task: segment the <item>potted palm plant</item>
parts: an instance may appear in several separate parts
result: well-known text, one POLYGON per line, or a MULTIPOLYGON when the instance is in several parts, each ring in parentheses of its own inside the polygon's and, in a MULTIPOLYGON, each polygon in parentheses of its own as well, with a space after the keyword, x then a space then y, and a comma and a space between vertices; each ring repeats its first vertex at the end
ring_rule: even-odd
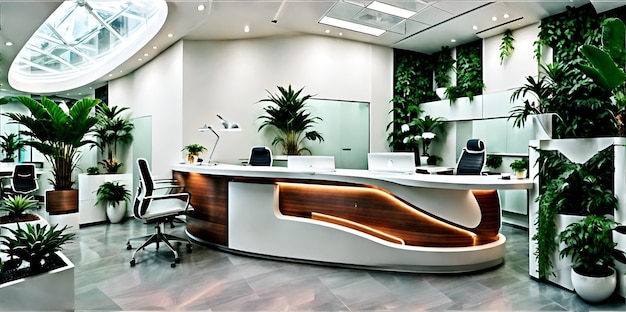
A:
POLYGON ((585 300, 594 303, 602 302, 611 296, 615 289, 617 283, 616 272, 614 268, 615 248, 616 244, 612 239, 612 232, 618 224, 603 215, 597 215, 591 214, 578 222, 570 224, 564 231, 559 234, 559 239, 565 246, 560 252, 561 257, 571 256, 572 261, 571 278, 574 289, 579 296, 585 300))
POLYGON ((14 162, 16 157, 16 153, 20 151, 24 148, 24 142, 22 141, 17 133, 9 133, 0 136, 0 147, 4 152, 5 157, 1 162, 14 162))
POLYGON ((102 102, 96 106, 96 116, 98 120, 94 128, 94 136, 97 140, 91 147, 97 147, 101 152, 104 158, 103 160, 99 162, 102 166, 106 173, 117 173, 123 163, 119 162, 117 153, 119 145, 127 144, 131 143, 133 138, 132 131, 134 127, 133 123, 127 118, 121 116, 120 114, 130 108, 127 107, 119 108, 115 106, 111 108, 106 103, 102 102))
POLYGON ((299 155, 305 152, 311 154, 311 150, 303 144, 308 140, 314 141, 317 140, 320 142, 324 141, 323 137, 319 132, 310 129, 319 121, 323 120, 319 117, 312 116, 305 108, 305 102, 313 96, 311 95, 304 95, 300 97, 303 88, 295 91, 290 84, 287 89, 278 85, 279 94, 273 94, 268 91, 268 98, 258 101, 272 103, 263 108, 267 115, 257 117, 263 121, 259 127, 259 131, 267 127, 272 128, 277 132, 272 142, 272 146, 279 145, 285 155, 299 155))
POLYGON ((51 173, 53 177, 50 181, 54 189, 46 192, 46 209, 51 214, 62 214, 78 211, 78 191, 72 188, 75 182, 74 177, 74 170, 81 155, 79 147, 94 142, 85 138, 97 121, 97 118, 91 115, 92 110, 101 101, 98 99, 84 98, 74 103, 66 112, 56 103, 45 97, 38 101, 26 96, 15 96, 14 100, 21 103, 29 110, 30 114, 10 112, 2 114, 13 121, 22 125, 25 129, 19 132, 30 139, 25 141, 24 145, 31 146, 41 152, 51 165, 51 173))
POLYGON ((185 147, 181 150, 185 152, 188 162, 192 164, 194 163, 196 158, 201 154, 199 153, 205 152, 207 149, 203 146, 199 144, 193 143, 185 146, 185 147))
POLYGON ((103 202, 106 206, 107 217, 111 223, 118 223, 123 219, 126 214, 126 204, 130 199, 131 194, 126 188, 126 187, 118 182, 108 181, 99 186, 96 193, 97 195, 95 206, 103 202))

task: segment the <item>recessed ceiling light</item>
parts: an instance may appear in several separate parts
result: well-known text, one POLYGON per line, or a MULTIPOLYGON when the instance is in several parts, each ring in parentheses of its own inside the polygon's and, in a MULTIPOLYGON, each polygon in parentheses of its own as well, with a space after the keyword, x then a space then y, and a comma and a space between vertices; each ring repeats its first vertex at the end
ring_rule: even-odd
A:
POLYGON ((249 25, 245 25, 244 28, 244 32, 246 32, 246 33, 250 32, 250 29, 249 25))
POLYGON ((138 61, 143 61, 143 59, 142 58, 138 58, 138 61))
POLYGON ((416 12, 408 10, 398 7, 383 3, 377 1, 373 1, 372 3, 367 6, 367 8, 373 10, 381 12, 400 17, 405 18, 405 19, 410 17, 417 13, 416 12))
POLYGON ((7 46, 12 46, 13 44, 13 43, 9 41, 4 44, 7 46))
POLYGON ((474 25, 472 27, 473 30, 477 30, 478 28, 478 26, 474 25))
POLYGON ((451 43, 452 41, 453 43, 456 42, 456 39, 451 39, 451 43))
POLYGON ((168 33, 168 35, 167 36, 171 38, 172 36, 173 38, 173 34, 172 33, 168 33))
POLYGON ((507 13, 506 12, 503 16, 504 19, 505 17, 505 19, 510 17, 511 16, 507 13))
POLYGON ((491 19, 493 20, 491 21, 495 21, 493 22, 497 21, 498 18, 495 16, 494 15, 491 19))
POLYGON ((201 4, 197 6, 197 10, 200 11, 204 11, 206 7, 204 4, 201 4))
POLYGON ((155 50, 157 49, 157 46, 155 46, 151 47, 155 50))
POLYGON ((144 53, 144 57, 146 57, 150 55, 148 53, 144 53))
POLYGON ((327 33, 330 33, 330 31, 331 30, 327 29, 326 28, 325 33, 329 34, 327 33))
POLYGON ((112 72, 111 74, 110 72, 109 77, 113 76, 112 72))
POLYGON ((338 33, 340 37, 341 36, 344 34, 341 32, 338 33))
POLYGON ((343 20, 332 18, 325 15, 319 22, 319 23, 350 30, 368 34, 370 35, 379 36, 386 32, 384 30, 380 29, 355 23, 343 20))

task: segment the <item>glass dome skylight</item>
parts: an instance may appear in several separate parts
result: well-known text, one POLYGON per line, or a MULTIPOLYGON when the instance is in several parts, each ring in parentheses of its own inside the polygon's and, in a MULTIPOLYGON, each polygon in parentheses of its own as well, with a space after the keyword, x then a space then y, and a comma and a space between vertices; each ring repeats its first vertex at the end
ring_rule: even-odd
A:
POLYGON ((43 93, 64 91, 80 87, 95 81, 117 67, 132 56, 155 36, 166 20, 168 8, 165 0, 129 0, 123 1, 101 0, 72 0, 63 2, 39 28, 20 51, 12 63, 8 74, 9 82, 13 88, 24 92, 43 93))

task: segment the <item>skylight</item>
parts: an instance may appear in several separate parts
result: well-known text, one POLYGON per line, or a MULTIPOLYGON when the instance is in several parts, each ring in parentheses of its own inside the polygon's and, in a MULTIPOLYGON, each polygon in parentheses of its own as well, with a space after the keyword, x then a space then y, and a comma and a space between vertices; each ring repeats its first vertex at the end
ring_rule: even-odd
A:
POLYGON ((130 58, 155 36, 166 20, 168 8, 165 0, 132 0, 122 1, 100 0, 75 0, 73 1, 64 1, 38 29, 20 51, 11 66, 8 74, 9 82, 13 88, 24 92, 43 93, 65 91, 83 86, 100 78, 130 58))

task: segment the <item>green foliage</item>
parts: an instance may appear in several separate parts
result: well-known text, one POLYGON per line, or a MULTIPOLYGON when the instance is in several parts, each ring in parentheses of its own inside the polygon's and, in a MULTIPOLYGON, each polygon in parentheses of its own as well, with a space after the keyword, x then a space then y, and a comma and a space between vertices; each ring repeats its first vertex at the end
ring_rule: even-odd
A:
POLYGON ((85 135, 91 132, 92 128, 97 123, 97 118, 91 115, 91 111, 101 101, 97 99, 84 98, 73 104, 66 113, 58 104, 43 96, 40 102, 26 96, 15 96, 14 100, 20 102, 29 110, 30 114, 16 113, 3 113, 3 115, 24 126, 27 130, 21 130, 20 134, 32 139, 25 142, 26 146, 31 146, 43 154, 52 166, 51 172, 54 178, 50 180, 55 190, 70 190, 73 184, 73 172, 81 155, 78 148, 84 145, 93 143, 95 141, 84 139, 85 135))
POLYGON ((510 164, 510 168, 514 171, 516 172, 526 170, 528 170, 528 158, 525 157, 514 161, 510 164))
POLYGON ((64 226, 61 230, 56 230, 57 226, 56 224, 49 228, 47 225, 42 226, 39 224, 34 225, 27 223, 25 230, 18 224, 18 229, 7 229, 12 233, 14 237, 6 236, 0 236, 3 239, 2 244, 8 248, 4 251, 12 258, 17 258, 30 263, 30 272, 37 273, 41 273, 45 262, 56 252, 62 250, 62 246, 66 243, 70 241, 75 237, 75 233, 64 234, 68 227, 64 226))
POLYGON ((278 85, 279 93, 273 94, 267 90, 268 98, 260 100, 259 103, 264 102, 272 103, 263 108, 267 115, 257 117, 263 121, 259 127, 259 131, 267 126, 277 131, 276 135, 272 143, 273 146, 280 145, 285 155, 299 155, 306 151, 311 155, 311 150, 304 145, 306 140, 317 141, 321 142, 324 141, 322 134, 314 130, 310 130, 318 121, 322 121, 321 117, 313 116, 306 109, 306 101, 314 95, 304 95, 300 97, 303 88, 295 91, 290 84, 287 89, 278 85))
POLYGON ((106 205, 111 204, 115 207, 119 201, 130 201, 131 195, 124 185, 119 184, 119 182, 114 182, 108 181, 99 186, 98 190, 96 192, 97 197, 96 206, 100 203, 104 203, 106 205))
POLYGON ((393 116, 392 120, 387 126, 389 147, 393 150, 408 150, 413 148, 403 143, 403 136, 400 127, 401 125, 410 123, 413 119, 420 117, 424 110, 419 107, 420 103, 431 101, 437 98, 433 90, 433 62, 431 56, 414 52, 394 49, 394 64, 395 68, 394 77, 394 96, 391 101, 393 102, 393 108, 390 112, 393 116))
POLYGON ((489 154, 491 155, 487 155, 485 165, 490 168, 495 169, 499 168, 501 165, 503 161, 503 160, 502 156, 497 155, 493 155, 489 154))
POLYGON ((88 173, 86 174, 92 175, 96 175, 100 173, 100 169, 98 167, 92 166, 93 167, 88 167, 86 171, 88 173))
POLYGON ((610 213, 617 208, 617 200, 613 192, 613 178, 614 166, 612 154, 612 146, 596 154, 584 164, 573 163, 557 151, 548 151, 538 150, 539 156, 537 162, 539 166, 540 194, 537 199, 539 205, 538 216, 534 223, 538 232, 531 238, 537 242, 537 247, 534 253, 537 257, 539 266, 539 277, 545 277, 551 272, 552 266, 550 255, 557 250, 558 246, 556 239, 558 235, 554 221, 557 214, 598 215, 610 213))
POLYGON ((513 125, 520 128, 524 127, 526 120, 530 115, 548 113, 555 111, 553 107, 555 100, 562 96, 560 92, 566 91, 559 87, 559 82, 564 80, 569 72, 568 66, 557 62, 545 65, 540 65, 540 76, 536 79, 532 76, 527 76, 525 84, 515 90, 510 97, 510 101, 514 102, 518 99, 524 98, 523 105, 514 106, 509 113, 509 119, 514 118, 513 125), (536 99, 531 101, 525 96, 530 95, 536 99))
POLYGON ((21 217, 26 214, 29 209, 33 209, 37 207, 38 203, 33 197, 29 195, 24 195, 18 194, 16 195, 9 195, 6 199, 2 200, 0 211, 5 211, 10 219, 17 219, 21 217))
POLYGON ((482 94, 482 92, 485 86, 482 77, 482 43, 479 39, 478 41, 457 47, 457 57, 456 64, 457 82, 456 86, 449 86, 446 90, 446 94, 450 100, 451 103, 460 97, 468 97, 471 102, 474 96, 482 94))
POLYGON ((499 47, 500 53, 500 60, 501 60, 500 64, 502 65, 505 59, 506 58, 510 56, 515 48, 514 47, 513 43, 515 40, 512 32, 510 29, 506 29, 502 36, 501 43, 499 47))
POLYGON ((9 133, 0 136, 0 147, 4 152, 5 156, 4 160, 14 160, 17 152, 23 150, 25 144, 21 139, 17 133, 9 133))
POLYGON ((434 61, 434 77, 437 88, 444 87, 448 87, 450 83, 450 77, 449 75, 450 71, 454 70, 454 65, 456 61, 452 57, 450 48, 446 46, 443 46, 440 51, 433 55, 434 61))
POLYGON ((181 151, 187 152, 186 153, 187 157, 197 156, 199 154, 206 151, 207 150, 206 147, 203 146, 199 144, 193 143, 185 146, 181 151))
POLYGON ((401 126, 401 130, 405 130, 398 135, 402 138, 402 142, 407 146, 411 148, 411 150, 416 151, 419 149, 419 142, 422 142, 422 151, 426 154, 427 148, 431 141, 438 141, 441 136, 445 136, 445 120, 441 117, 432 117, 427 115, 422 118, 415 118, 410 122, 401 126), (426 140, 421 135, 426 132, 430 132, 435 134, 435 138, 426 140))
POLYGON ((560 252, 561 257, 571 256, 573 266, 582 274, 590 276, 605 276, 608 268, 614 266, 614 249, 617 244, 612 239, 612 231, 618 224, 604 216, 592 215, 588 215, 583 220, 569 225, 564 231, 559 234, 559 241, 566 245, 560 252))
POLYGON ((127 107, 119 108, 116 106, 111 108, 105 103, 101 102, 96 107, 96 112, 97 122, 94 128, 94 135, 96 142, 92 144, 92 147, 97 147, 106 158, 101 163, 107 173, 117 173, 118 169, 123 165, 117 162, 117 148, 119 144, 128 144, 132 142, 133 138, 132 132, 134 128, 134 124, 127 118, 120 115, 120 114, 130 108, 127 107))

